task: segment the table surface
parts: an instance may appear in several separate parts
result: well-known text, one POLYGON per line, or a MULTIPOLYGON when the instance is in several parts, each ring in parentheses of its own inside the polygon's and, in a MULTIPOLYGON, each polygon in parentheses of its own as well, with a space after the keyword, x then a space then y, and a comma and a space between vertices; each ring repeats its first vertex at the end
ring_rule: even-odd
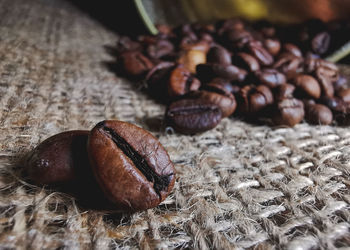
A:
POLYGON ((324 249, 345 248, 350 246, 349 176, 350 170, 350 131, 347 127, 324 126, 313 126, 303 123, 293 128, 275 128, 248 124, 233 118, 225 118, 215 130, 194 136, 167 134, 161 126, 156 126, 164 113, 165 107, 156 103, 140 91, 137 83, 118 77, 111 66, 116 61, 112 51, 119 36, 64 0, 0 0, 0 225, 0 248, 35 249, 51 249, 55 248, 80 249, 136 248, 149 249, 157 248, 238 249, 244 248, 265 249, 283 248, 294 249, 324 249), (59 132, 74 129, 90 129, 98 122, 105 119, 117 119, 134 123, 147 129, 157 136, 167 150, 177 169, 176 183, 172 193, 159 207, 130 215, 111 213, 83 206, 71 196, 52 189, 34 186, 28 183, 24 173, 22 157, 44 139, 59 132))

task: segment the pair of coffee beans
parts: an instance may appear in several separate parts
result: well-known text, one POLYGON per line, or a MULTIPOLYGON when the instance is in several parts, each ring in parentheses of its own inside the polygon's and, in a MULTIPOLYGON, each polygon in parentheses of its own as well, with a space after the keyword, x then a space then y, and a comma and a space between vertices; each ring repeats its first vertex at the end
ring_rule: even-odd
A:
POLYGON ((157 139, 147 131, 132 124, 120 121, 107 120, 99 123, 90 131, 77 130, 60 133, 45 140, 32 151, 27 160, 27 171, 30 177, 35 183, 60 186, 69 183, 71 187, 83 185, 88 189, 92 182, 91 177, 97 182, 96 186, 113 205, 113 209, 117 211, 133 212, 155 207, 168 196, 174 186, 175 178, 175 170, 167 152, 157 139))
POLYGON ((143 35, 133 39, 129 37, 121 37, 117 45, 117 56, 119 69, 128 77, 142 80, 147 91, 151 96, 167 105, 165 116, 166 123, 178 132, 185 134, 193 134, 213 129, 223 118, 233 116, 256 122, 266 121, 270 124, 280 126, 294 126, 304 120, 312 124, 326 125, 350 120, 350 90, 335 64, 326 61, 320 58, 336 48, 335 38, 344 33, 341 22, 326 23, 319 21, 311 21, 295 26, 280 26, 266 22, 251 23, 240 19, 230 19, 211 24, 186 24, 175 28, 164 26, 159 27, 160 32, 157 36, 143 35))

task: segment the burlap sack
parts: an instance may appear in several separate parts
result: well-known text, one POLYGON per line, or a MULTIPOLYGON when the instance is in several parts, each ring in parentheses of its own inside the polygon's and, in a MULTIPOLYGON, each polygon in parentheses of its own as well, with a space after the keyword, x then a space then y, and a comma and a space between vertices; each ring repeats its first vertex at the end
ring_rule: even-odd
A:
POLYGON ((64 1, 20 0, 0 0, 0 7, 0 245, 0 249, 157 249, 180 248, 213 249, 324 249, 345 248, 350 246, 349 220, 350 131, 347 127, 313 126, 304 123, 292 128, 273 128, 265 126, 251 125, 233 118, 226 118, 213 130, 194 136, 185 136, 167 133, 159 124, 165 109, 139 90, 137 84, 118 77, 107 65, 116 59, 107 48, 115 46, 118 36, 105 28, 64 1), (130 215, 110 213, 82 206, 72 196, 29 184, 23 172, 21 157, 46 138, 59 132, 72 129, 91 129, 95 123, 105 119, 119 119, 137 124, 149 130, 158 137, 168 151, 177 171, 177 179, 173 192, 159 207, 130 215))

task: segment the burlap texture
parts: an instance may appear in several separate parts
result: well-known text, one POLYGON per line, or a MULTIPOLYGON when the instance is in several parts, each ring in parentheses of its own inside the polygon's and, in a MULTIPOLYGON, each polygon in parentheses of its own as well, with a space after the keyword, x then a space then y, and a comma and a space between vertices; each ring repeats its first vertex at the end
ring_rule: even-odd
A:
POLYGON ((118 37, 64 1, 17 0, 0 0, 0 7, 0 245, 0 249, 139 249, 193 248, 200 249, 323 249, 346 248, 350 246, 349 178, 350 166, 350 130, 344 127, 312 126, 304 123, 292 128, 275 128, 253 125, 231 118, 224 119, 216 129, 196 136, 186 136, 166 133, 159 123, 165 108, 138 90, 137 84, 118 77, 106 65, 115 59, 107 48, 115 45, 118 37), (82 207, 74 198, 66 194, 28 184, 19 159, 44 139, 59 132, 74 129, 90 129, 98 122, 105 119, 119 119, 137 124, 149 130, 160 139, 175 164, 177 172, 176 184, 172 193, 159 207, 130 215, 106 214, 102 211, 82 207))

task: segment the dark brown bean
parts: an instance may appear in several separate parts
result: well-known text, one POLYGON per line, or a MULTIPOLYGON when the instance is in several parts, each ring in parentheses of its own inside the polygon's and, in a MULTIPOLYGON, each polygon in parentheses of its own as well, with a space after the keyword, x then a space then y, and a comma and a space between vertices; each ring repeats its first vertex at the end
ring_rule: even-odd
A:
POLYGON ((300 73, 294 80, 295 85, 304 93, 308 95, 308 96, 316 99, 320 98, 321 94, 321 89, 319 84, 315 78, 309 75, 301 74, 300 73))
POLYGON ((109 200, 115 204, 116 210, 123 211, 138 211, 154 207, 164 200, 172 189, 175 181, 175 169, 166 151, 157 139, 148 132, 132 124, 119 121, 104 121, 97 124, 90 132, 88 143, 88 151, 91 165, 95 176, 101 188, 109 200))
POLYGON ((291 84, 286 83, 284 84, 283 84, 276 89, 275 98, 276 101, 279 102, 285 99, 289 99, 293 98, 293 94, 295 89, 295 86, 291 84))
POLYGON ((270 89, 264 85, 260 85, 256 87, 254 86, 247 85, 240 90, 238 94, 238 100, 239 104, 238 107, 240 111, 240 112, 247 113, 247 114, 254 113, 261 110, 267 106, 273 103, 273 97, 272 93, 270 89))
POLYGON ((224 89, 222 90, 228 93, 233 93, 235 90, 235 88, 228 80, 220 78, 214 78, 208 83, 203 86, 204 90, 207 87, 212 87, 220 89, 224 89))
POLYGON ((312 40, 311 43, 311 47, 314 52, 318 54, 323 54, 327 52, 329 48, 331 37, 329 33, 327 32, 320 32, 322 33, 318 33, 312 40))
POLYGON ((292 127, 302 121, 304 117, 304 106, 302 101, 293 98, 291 99, 285 99, 277 103, 277 112, 274 117, 274 122, 279 125, 284 125, 292 127))
POLYGON ((251 54, 256 57, 261 64, 261 65, 266 66, 273 64, 274 60, 272 56, 262 45, 262 44, 256 41, 253 41, 248 43, 248 49, 251 54))
POLYGON ((254 72, 260 70, 260 66, 258 60, 253 56, 249 54, 241 52, 242 53, 238 53, 236 57, 235 56, 234 64, 239 67, 251 72, 254 72))
POLYGON ((285 74, 287 78, 287 80, 295 77, 297 74, 302 72, 302 67, 303 59, 294 55, 290 53, 283 53, 275 63, 272 68, 274 68, 285 74))
POLYGON ((61 133, 53 136, 45 140, 34 149, 29 156, 26 169, 31 180, 38 184, 48 184, 53 185, 71 182, 77 179, 78 171, 85 168, 87 172, 90 168, 86 148, 89 131, 78 130, 74 130, 61 133))
POLYGON ((335 92, 338 92, 348 88, 348 83, 347 79, 343 76, 339 75, 338 81, 334 82, 334 88, 335 92))
POLYGON ((231 115, 235 110, 237 105, 235 98, 230 92, 228 92, 223 88, 215 86, 205 85, 204 90, 193 92, 190 93, 188 97, 190 98, 201 99, 206 100, 216 105, 221 109, 222 113, 222 117, 227 117, 231 115))
POLYGON ((228 45, 233 49, 243 49, 246 44, 253 40, 253 38, 250 32, 243 30, 230 29, 226 34, 227 40, 229 43, 228 45))
POLYGON ((191 75, 191 72, 182 65, 180 65, 171 71, 170 76, 168 84, 168 93, 170 97, 174 97, 183 95, 189 92, 189 91, 193 91, 199 89, 200 85, 201 85, 199 80, 191 75))
POLYGON ((217 126, 217 124, 221 121, 222 115, 221 109, 216 105, 206 100, 200 99, 193 99, 182 99, 178 101, 172 103, 168 108, 166 113, 166 117, 167 123, 171 126, 177 131, 184 134, 193 134, 206 131, 211 129, 217 126))
POLYGON ((323 95, 324 95, 329 98, 333 97, 334 95, 334 89, 333 84, 336 80, 334 75, 330 75, 329 73, 331 73, 323 67, 320 67, 316 69, 316 77, 321 87, 323 95))
POLYGON ((146 49, 148 57, 158 59, 167 55, 168 55, 174 51, 174 46, 170 41, 161 39, 163 40, 157 40, 154 44, 150 44, 146 49))
POLYGON ((133 41, 128 37, 124 36, 121 36, 117 43, 117 49, 118 53, 121 53, 127 51, 138 51, 142 50, 142 46, 140 43, 133 41))
POLYGON ((163 101, 169 101, 167 93, 168 93, 168 83, 170 75, 175 66, 175 64, 170 62, 162 62, 158 64, 147 74, 147 75, 145 79, 147 83, 147 87, 149 94, 155 98, 160 100, 163 101))
POLYGON ((208 64, 199 64, 196 69, 197 69, 197 74, 200 80, 204 81, 209 81, 214 78, 216 77, 223 78, 229 80, 243 82, 247 75, 246 71, 237 67, 233 65, 208 64))
POLYGON ((150 70, 152 69, 153 65, 153 63, 139 51, 127 51, 122 53, 120 57, 123 68, 126 73, 131 76, 139 76, 145 74, 150 70))
POLYGON ((210 63, 215 63, 225 65, 229 65, 232 63, 231 58, 231 54, 224 48, 220 46, 215 46, 210 49, 207 55, 207 62, 210 63))
POLYGON ((266 85, 271 88, 274 88, 286 83, 286 79, 285 75, 281 73, 275 69, 264 69, 260 71, 257 71, 255 75, 260 82, 261 83, 266 85))
POLYGON ((312 103, 313 102, 304 102, 305 110, 305 118, 309 123, 314 124, 328 125, 332 123, 333 117, 332 111, 327 107, 325 105, 312 103))
POLYGON ((287 43, 283 45, 283 51, 284 51, 293 55, 297 57, 302 57, 302 53, 300 49, 295 45, 290 43, 287 43))
POLYGON ((279 40, 270 38, 269 39, 265 39, 264 41, 264 45, 268 51, 271 55, 275 56, 279 53, 281 48, 281 44, 279 40))

